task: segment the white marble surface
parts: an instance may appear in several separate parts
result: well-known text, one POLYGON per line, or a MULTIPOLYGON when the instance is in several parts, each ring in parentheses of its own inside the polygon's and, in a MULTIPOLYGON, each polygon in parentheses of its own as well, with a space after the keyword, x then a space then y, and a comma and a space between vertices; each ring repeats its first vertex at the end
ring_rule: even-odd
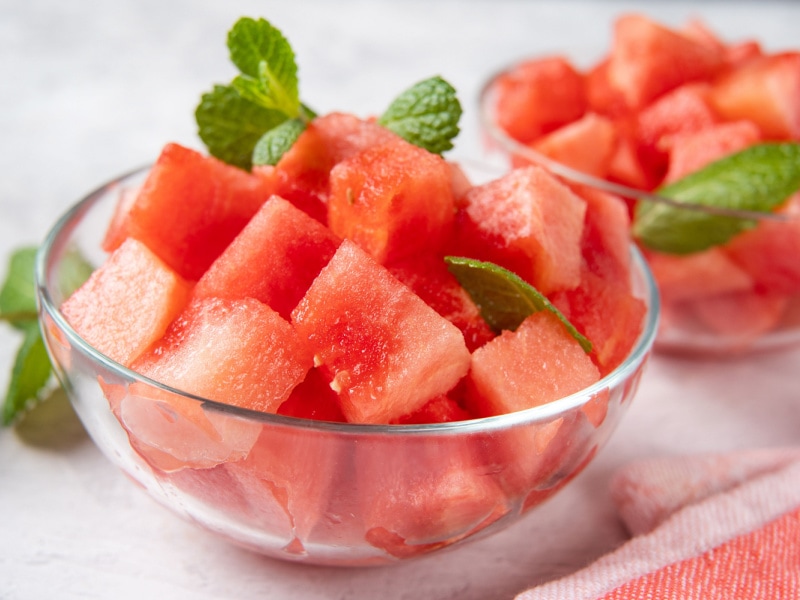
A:
MULTIPOLYGON (((552 48, 599 47, 606 44, 614 15, 635 8, 674 25, 699 15, 730 40, 756 36, 769 48, 796 47, 800 2, 628 2, 471 0, 293 2, 132 0, 67 2, 0 0, 0 257, 22 243, 39 243, 58 214, 87 192, 114 175, 152 160, 167 140, 199 147, 192 114, 200 93, 233 75, 224 46, 225 32, 239 15, 263 16, 275 22, 291 40, 299 59, 302 97, 321 112, 343 108, 363 115, 379 112, 396 93, 414 81, 439 73, 458 87, 465 109, 458 153, 473 156, 480 148, 474 99, 482 78, 504 62, 552 48)), ((363 570, 309 567, 270 560, 230 546, 172 516, 136 489, 98 453, 65 402, 54 402, 19 427, 0 430, 0 599, 76 598, 207 598, 406 599, 505 599, 530 586, 573 571, 626 540, 608 496, 608 479, 615 469, 636 457, 800 443, 800 351, 725 361, 697 361, 655 356, 635 402, 610 444, 570 486, 514 528, 456 550, 398 566, 363 570)), ((16 341, 5 327, 0 333, 0 388, 5 388, 16 341)))

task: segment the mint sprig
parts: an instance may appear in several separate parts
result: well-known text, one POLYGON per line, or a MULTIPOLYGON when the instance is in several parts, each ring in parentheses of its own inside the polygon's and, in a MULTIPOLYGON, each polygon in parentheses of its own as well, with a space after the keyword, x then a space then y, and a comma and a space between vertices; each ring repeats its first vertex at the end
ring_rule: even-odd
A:
POLYGON ((258 141, 253 151, 253 163, 259 165, 276 165, 285 152, 289 150, 303 131, 305 130, 305 123, 299 119, 290 119, 271 129, 264 134, 258 141))
MULTIPOLYGON (((758 144, 709 164, 704 168, 658 190, 657 194, 685 204, 740 211, 770 213, 800 188, 800 144, 787 142, 758 144)), ((757 220, 741 217, 689 209, 643 200, 637 203, 632 229, 633 236, 646 247, 666 253, 687 254, 704 250, 725 243, 738 234, 757 225, 757 220)))
MULTIPOLYGON (((22 333, 22 342, 16 354, 2 408, 2 421, 4 425, 10 425, 38 403, 47 399, 55 388, 50 385, 52 381, 52 367, 45 348, 38 320, 34 271, 37 249, 33 246, 25 246, 13 252, 9 261, 7 274, 0 290, 0 320, 22 333)), ((59 273, 59 285, 67 295, 78 288, 90 275, 92 267, 77 251, 71 250, 64 255, 59 273)))
MULTIPOLYGON (((231 60, 239 72, 228 85, 217 85, 209 92, 203 94, 195 112, 199 136, 212 156, 248 171, 255 165, 275 165, 316 115, 300 98, 297 66, 293 50, 283 33, 266 20, 244 17, 237 21, 228 34, 227 43, 231 60)), ((414 144, 438 154, 452 147, 452 140, 459 132, 458 124, 462 111, 454 89, 440 77, 434 77, 420 82, 396 98, 378 121, 382 125, 414 144)))
POLYGON ((412 143, 438 155, 453 147, 452 141, 459 133, 459 120, 462 114, 462 109, 457 97, 455 89, 441 77, 435 76, 418 83, 399 95, 379 118, 378 123, 412 143))
POLYGON ((12 423, 27 407, 40 399, 51 377, 51 366, 45 350, 38 324, 34 277, 34 267, 37 249, 33 247, 24 247, 15 251, 10 258, 7 275, 0 292, 0 319, 22 333, 23 341, 16 354, 3 404, 2 417, 4 426, 12 423))
POLYGON ((543 310, 551 311, 578 342, 586 353, 591 353, 592 343, 576 329, 562 313, 542 294, 531 285, 514 273, 493 263, 462 257, 446 256, 445 261, 449 271, 453 274, 478 307, 481 315, 493 331, 498 334, 504 330, 514 331, 530 315, 543 310))

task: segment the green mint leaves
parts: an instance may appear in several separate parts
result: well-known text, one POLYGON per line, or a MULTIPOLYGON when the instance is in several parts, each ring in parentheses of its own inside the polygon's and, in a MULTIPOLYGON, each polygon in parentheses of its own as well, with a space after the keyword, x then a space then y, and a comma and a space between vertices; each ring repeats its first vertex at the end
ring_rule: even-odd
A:
MULTIPOLYGON (((37 403, 46 399, 54 388, 49 385, 52 379, 52 366, 45 348, 38 320, 34 271, 37 249, 31 246, 17 249, 11 256, 5 281, 0 289, 0 320, 22 333, 22 343, 17 352, 2 408, 2 423, 9 426, 37 403)), ((64 255, 60 271, 60 287, 67 293, 71 293, 86 281, 92 272, 92 267, 76 250, 70 250, 64 255)))
POLYGON ((36 253, 36 247, 24 247, 14 252, 11 257, 6 278, 0 291, 0 319, 22 333, 23 341, 16 355, 3 405, 2 416, 3 424, 8 425, 24 412, 28 406, 39 400, 50 379, 51 373, 51 365, 45 350, 38 323, 35 293, 34 268, 36 253))
POLYGON ((227 43, 231 60, 241 73, 233 82, 233 86, 245 97, 253 93, 249 99, 269 109, 273 109, 290 117, 298 116, 300 107, 297 71, 294 53, 289 43, 281 32, 264 19, 240 18, 229 31, 227 43))
MULTIPOLYGON (((682 179, 658 190, 658 194, 682 203, 722 209, 769 213, 800 188, 800 143, 763 143, 725 157, 682 179)), ((690 210, 640 199, 637 205, 631 232, 645 247, 666 253, 687 254, 725 243, 738 233, 755 226, 756 220, 699 210, 690 210)))
POLYGON ((433 153, 439 154, 453 147, 452 140, 460 133, 458 123, 462 113, 462 108, 457 98, 455 89, 446 81, 437 76, 418 83, 397 97, 379 119, 378 123, 412 143, 433 153))
MULTIPOLYGON (((217 85, 203 95, 195 111, 198 133, 210 154, 227 163, 249 171, 253 165, 275 165, 316 114, 300 101, 295 55, 289 43, 280 31, 264 19, 244 18, 238 19, 228 34, 227 43, 231 60, 240 72, 228 85, 217 85)), ((438 154, 452 148, 452 140, 459 132, 458 124, 462 111, 454 89, 440 77, 433 77, 417 84, 396 98, 377 122, 412 143, 438 154)))
POLYGON ((484 320, 497 334, 504 330, 515 330, 529 315, 542 310, 548 310, 555 314, 569 332, 587 353, 591 352, 592 345, 544 295, 514 273, 495 264, 467 258, 449 256, 444 258, 449 271, 453 274, 478 307, 484 320))
MULTIPOLYGON (((227 43, 231 60, 240 72, 228 86, 216 85, 210 92, 203 94, 195 112, 199 136, 212 155, 229 164, 248 170, 252 167, 254 150, 264 135, 288 120, 296 119, 303 123, 308 122, 309 114, 299 100, 297 68, 292 48, 281 32, 264 19, 240 18, 229 31, 227 43)), ((273 164, 277 161, 270 160, 259 164, 273 164)), ((263 159, 265 154, 261 151, 257 157, 263 159)))

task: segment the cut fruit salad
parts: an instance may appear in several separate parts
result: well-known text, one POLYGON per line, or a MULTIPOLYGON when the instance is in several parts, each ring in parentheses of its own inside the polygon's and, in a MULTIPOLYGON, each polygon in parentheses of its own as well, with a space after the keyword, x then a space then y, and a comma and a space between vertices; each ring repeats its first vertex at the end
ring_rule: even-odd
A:
POLYGON ((616 198, 590 189, 569 187, 541 168, 529 165, 483 185, 472 185, 462 169, 438 154, 450 147, 461 111, 451 87, 438 77, 421 83, 402 95, 377 119, 338 113, 317 116, 298 99, 292 61, 265 41, 278 33, 265 21, 242 19, 229 36, 233 59, 243 72, 230 87, 218 86, 198 106, 197 118, 210 151, 233 164, 174 143, 165 146, 140 189, 123 191, 103 242, 109 258, 60 308, 72 327, 99 352, 149 378, 194 395, 256 411, 355 423, 401 423, 462 420, 526 409, 578 392, 615 369, 634 346, 641 329, 646 305, 632 293, 628 214, 616 198), (264 127, 241 147, 241 136, 218 134, 233 129, 243 114, 264 127), (498 285, 517 295, 518 303, 489 301, 498 285), (247 39, 258 60, 245 59, 239 38, 247 39), (514 305, 512 321, 496 321, 496 315, 514 305), (233 104, 239 112, 222 113, 233 104))
POLYGON ((513 144, 502 144, 511 152, 513 165, 528 164, 539 156, 573 170, 581 180, 630 199, 633 236, 643 248, 662 292, 663 315, 659 346, 726 351, 747 348, 763 335, 774 331, 776 341, 797 325, 800 308, 800 271, 795 257, 800 246, 800 107, 800 51, 767 51, 754 39, 729 44, 696 19, 680 29, 661 24, 642 14, 625 14, 615 21, 610 49, 589 66, 578 66, 568 56, 556 55, 525 60, 497 76, 490 85, 485 115, 513 144), (650 201, 644 192, 654 192, 668 201, 650 201))

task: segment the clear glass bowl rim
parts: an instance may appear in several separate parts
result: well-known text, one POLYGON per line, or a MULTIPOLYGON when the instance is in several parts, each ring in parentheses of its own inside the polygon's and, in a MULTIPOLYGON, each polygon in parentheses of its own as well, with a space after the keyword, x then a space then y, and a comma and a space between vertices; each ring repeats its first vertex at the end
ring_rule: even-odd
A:
POLYGON ((653 346, 658 328, 660 305, 658 290, 652 274, 643 256, 635 245, 631 243, 632 273, 638 272, 643 279, 644 297, 647 307, 642 329, 631 351, 617 368, 590 386, 570 395, 540 406, 501 415, 447 423, 389 425, 328 422, 254 411, 194 395, 143 376, 105 356, 77 334, 54 303, 48 285, 48 274, 59 240, 71 234, 71 225, 76 225, 88 210, 115 186, 144 177, 153 165, 146 165, 127 172, 103 184, 68 209, 56 222, 46 236, 37 253, 35 269, 36 294, 40 313, 40 327, 42 313, 46 313, 66 336, 71 347, 75 347, 106 369, 119 375, 129 381, 139 382, 167 392, 198 400, 206 408, 256 421, 289 427, 332 432, 348 435, 450 435, 480 433, 550 420, 570 410, 580 407, 604 389, 618 387, 631 377, 647 357, 653 346))

